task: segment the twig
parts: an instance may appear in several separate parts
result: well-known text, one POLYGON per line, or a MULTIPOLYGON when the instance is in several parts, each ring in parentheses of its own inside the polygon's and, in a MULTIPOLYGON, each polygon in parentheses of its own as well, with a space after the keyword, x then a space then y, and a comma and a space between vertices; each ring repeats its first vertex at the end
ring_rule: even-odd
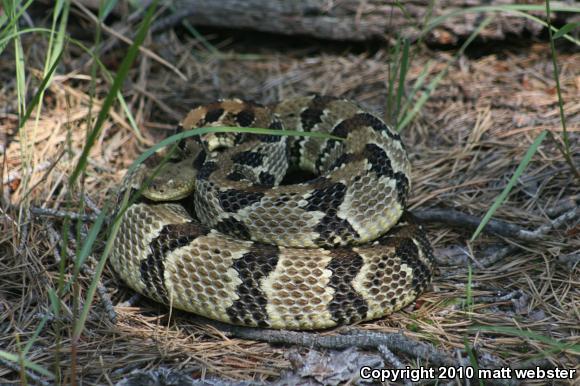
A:
MULTIPOLYGON (((528 230, 516 225, 493 219, 489 221, 483 231, 506 237, 529 241, 535 241, 544 237, 547 232, 562 225, 563 223, 572 219, 578 215, 578 205, 580 197, 575 196, 571 196, 546 212, 550 217, 560 215, 559 217, 533 231, 528 230), (567 213, 562 216, 563 211, 567 213)), ((475 216, 450 209, 428 209, 413 211, 413 215, 423 222, 431 222, 444 223, 456 227, 464 228, 466 227, 474 229, 482 222, 480 217, 475 216)))
MULTIPOLYGON (((198 11, 193 7, 188 7, 177 11, 170 15, 156 21, 151 25, 150 32, 153 34, 164 31, 177 25, 184 19, 198 11)), ((101 45, 103 46, 99 51, 99 56, 103 58, 103 55, 119 46, 121 41, 125 41, 119 37, 126 34, 130 34, 131 26, 127 26, 116 29, 111 28, 112 31, 116 31, 116 33, 111 33, 111 37, 101 45)), ((128 18, 127 23, 135 22, 143 12, 149 5, 147 4, 140 4, 140 9, 128 18)), ((83 66, 90 62, 89 60, 83 62, 81 66, 83 66)))
MULTIPOLYGON (((575 219, 580 215, 580 209, 576 204, 577 197, 573 196, 554 209, 551 213, 557 213, 563 208, 570 208, 567 212, 534 230, 527 230, 515 225, 496 220, 491 220, 483 230, 489 232, 508 238, 513 238, 525 241, 538 241, 545 237, 551 230, 558 228, 566 223, 575 219)), ((427 210, 413 211, 413 215, 421 221, 428 222, 440 222, 459 227, 468 227, 475 228, 481 220, 480 218, 453 210, 439 209, 427 210)), ((489 248, 482 253, 483 257, 478 260, 477 265, 482 268, 489 267, 506 256, 518 250, 519 246, 516 244, 512 244, 499 248, 495 246, 489 248)), ((443 265, 451 265, 450 262, 454 265, 466 264, 470 256, 466 249, 465 253, 445 259, 440 256, 436 259, 443 265)))
POLYGON ((398 357, 391 351, 389 349, 386 345, 378 345, 378 350, 386 361, 392 365, 396 368, 401 369, 405 367, 404 365, 398 357))
MULTIPOLYGON (((385 345, 379 345, 377 348, 380 353, 386 362, 390 364, 396 369, 405 369, 406 366, 402 363, 400 359, 385 345)), ((406 380, 404 382, 405 386, 409 386, 413 384, 410 381, 406 380)))
MULTIPOLYGON (((45 161, 40 163, 30 170, 30 168, 22 171, 27 174, 31 175, 35 173, 43 171, 51 167, 52 163, 48 161, 45 161)), ((7 184, 15 180, 22 179, 22 175, 21 171, 12 171, 2 180, 2 184, 7 184)))
MULTIPOLYGON (((580 210, 577 206, 571 210, 561 215, 547 224, 541 226, 533 231, 526 231, 529 235, 529 240, 535 240, 541 238, 551 230, 558 228, 567 222, 578 217, 580 210)), ((484 253, 482 258, 479 261, 483 267, 488 267, 494 264, 501 259, 519 249, 518 245, 509 245, 498 250, 495 248, 490 252, 484 253)))
POLYGON ((557 261, 562 264, 564 264, 571 268, 572 268, 577 265, 580 264, 580 252, 574 252, 572 253, 563 255, 559 255, 557 261))
POLYGON ((176 11, 172 14, 168 16, 164 17, 153 23, 151 30, 154 33, 160 32, 173 27, 180 23, 183 19, 187 18, 198 11, 195 7, 187 7, 176 11))
POLYGON ((574 219, 580 214, 580 209, 577 205, 576 207, 565 213, 561 215, 547 224, 545 224, 533 231, 524 231, 523 234, 526 235, 525 240, 534 240, 538 239, 542 237, 546 234, 553 229, 559 228, 561 226, 565 223, 574 219))
MULTIPOLYGON (((421 210, 413 211, 413 215, 423 222, 434 222, 447 224, 455 227, 476 229, 479 225, 482 219, 479 217, 457 211, 450 209, 430 209, 426 210, 421 210)), ((528 236, 526 232, 528 231, 517 225, 508 223, 498 220, 491 219, 486 225, 483 231, 507 237, 519 238, 526 240, 528 236)))
MULTIPOLYGON (((125 43, 130 45, 133 43, 132 39, 126 37, 112 28, 104 24, 88 9, 84 5, 79 2, 74 3, 78 8, 82 10, 93 23, 99 24, 103 31, 114 36, 125 43)), ((140 52, 173 71, 177 75, 183 80, 187 82, 187 77, 177 68, 154 52, 147 48, 142 46, 139 47, 140 52)))
POLYGON ((213 325, 227 336, 233 336, 238 338, 262 341, 270 343, 280 343, 291 344, 315 348, 336 349, 344 349, 352 347, 377 348, 382 345, 389 349, 407 354, 415 357, 422 358, 436 365, 453 366, 457 365, 456 361, 431 345, 410 339, 401 333, 383 333, 352 329, 343 334, 337 335, 321 335, 317 333, 300 332, 281 330, 272 330, 230 325, 220 322, 201 318, 204 323, 213 325))
POLYGON ((31 213, 38 216, 48 216, 52 217, 65 218, 67 217, 73 220, 80 220, 84 222, 91 222, 96 220, 99 214, 81 214, 74 212, 67 211, 57 210, 46 208, 35 207, 31 207, 30 210, 31 213))
MULTIPOLYGON (((111 323, 115 324, 117 320, 117 315, 112 301, 106 288, 99 279, 96 289, 104 309, 111 323)), ((89 277, 93 278, 95 277, 95 273, 92 269, 85 265, 81 266, 81 272, 89 277)))
MULTIPOLYGON (((97 284, 97 292, 106 313, 112 323, 116 323, 117 317, 114 306, 105 286, 99 281, 97 284)), ((58 250, 58 243, 62 241, 59 233, 51 226, 48 227, 49 234, 49 238, 54 246, 54 256, 57 263, 61 260, 61 256, 58 250)), ((85 264, 84 264, 79 268, 83 274, 89 277, 94 277, 95 275, 94 271, 85 264)), ((67 252, 68 256, 75 256, 75 252, 67 248, 67 252)))
MULTIPOLYGON (((430 344, 417 341, 407 337, 401 333, 394 333, 374 332, 351 328, 340 335, 321 335, 317 333, 300 332, 280 330, 271 330, 230 325, 200 317, 195 317, 206 324, 212 325, 227 336, 279 344, 291 344, 320 349, 345 349, 354 347, 363 348, 374 348, 380 351, 383 356, 387 356, 386 360, 392 363, 396 363, 397 368, 406 368, 394 355, 388 356, 391 351, 401 352, 415 358, 421 358, 433 365, 442 366, 465 367, 471 364, 465 359, 456 359, 440 351, 430 344)), ((481 358, 483 364, 487 368, 499 368, 503 366, 499 360, 488 358, 481 358)), ((492 385, 510 386, 517 384, 512 380, 494 380, 486 383, 492 385)), ((429 380, 427 383, 419 382, 413 385, 431 384, 429 380)))
MULTIPOLYGON (((20 199, 20 202, 24 202, 25 200, 36 188, 38 186, 46 180, 48 176, 60 161, 66 152, 66 151, 63 150, 54 161, 50 163, 44 172, 42 176, 33 186, 29 187, 27 191, 25 192, 24 193, 20 199)), ((41 165, 38 166, 42 166, 42 163, 41 165)))
MULTIPOLYGON (((44 386, 48 386, 51 385, 47 382, 46 382, 41 378, 37 375, 25 368, 23 370, 28 378, 38 384, 44 386)), ((18 373, 22 372, 21 366, 17 363, 7 360, 0 358, 0 364, 18 373)), ((25 380, 20 380, 23 381, 25 380)))
POLYGON ((101 210, 91 198, 85 194, 83 194, 83 199, 85 203, 94 213, 96 217, 95 218, 100 214, 101 210))
POLYGON ((509 301, 513 299, 522 295, 522 290, 516 290, 503 295, 491 296, 478 296, 473 298, 473 303, 479 303, 477 304, 486 303, 488 304, 493 303, 497 303, 509 301))
POLYGON ((558 216, 563 213, 571 210, 579 205, 580 205, 580 195, 573 195, 559 201, 553 206, 545 211, 548 216, 553 217, 558 216))
POLYGON ((31 212, 29 209, 24 208, 24 214, 21 220, 22 224, 21 229, 19 236, 20 238, 18 248, 17 250, 19 255, 24 259, 24 254, 25 248, 28 243, 27 241, 28 237, 30 216, 31 212))
POLYGON ((130 298, 118 304, 119 307, 131 307, 135 305, 138 301, 142 299, 142 296, 138 293, 134 293, 130 298))
POLYGON ((149 92, 135 84, 134 89, 151 100, 158 105, 159 108, 168 115, 174 118, 176 121, 181 119, 183 114, 179 113, 161 100, 153 93, 149 92))
POLYGON ((272 385, 272 383, 265 383, 253 381, 233 381, 212 377, 206 377, 203 379, 194 379, 187 370, 182 370, 179 371, 162 367, 150 370, 146 370, 138 369, 125 376, 121 381, 116 384, 119 386, 130 386, 153 385, 173 385, 196 386, 247 386, 272 385))

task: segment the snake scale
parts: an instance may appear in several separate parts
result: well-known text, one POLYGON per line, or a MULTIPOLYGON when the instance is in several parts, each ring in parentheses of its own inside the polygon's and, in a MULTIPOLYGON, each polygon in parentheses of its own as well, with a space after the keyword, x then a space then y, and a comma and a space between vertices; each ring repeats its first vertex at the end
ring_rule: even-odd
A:
POLYGON ((216 126, 256 127, 329 133, 343 140, 306 136, 262 135, 242 133, 212 133, 183 140, 179 145, 179 157, 164 165, 155 177, 148 168, 140 177, 126 176, 126 185, 139 188, 146 174, 152 182, 143 190, 143 199, 131 205, 123 215, 111 255, 113 268, 129 286, 138 292, 163 304, 227 323, 265 328, 306 330, 324 328, 378 318, 398 310, 412 302, 429 284, 435 266, 431 247, 422 228, 405 209, 410 187, 410 163, 400 136, 377 117, 350 101, 327 96, 310 96, 284 100, 270 107, 235 99, 222 100, 193 109, 180 124, 180 130, 216 126), (315 176, 304 182, 284 184, 283 177, 291 170, 307 171, 315 176))

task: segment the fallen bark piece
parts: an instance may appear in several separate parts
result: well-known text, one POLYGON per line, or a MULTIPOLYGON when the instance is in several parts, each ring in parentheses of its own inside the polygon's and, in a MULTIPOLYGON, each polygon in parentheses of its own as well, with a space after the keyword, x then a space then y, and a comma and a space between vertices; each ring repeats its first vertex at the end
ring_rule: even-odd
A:
MULTIPOLYGON (((514 5, 520 3, 516 0, 493 0, 488 2, 473 0, 445 0, 434 2, 427 0, 418 0, 410 2, 401 2, 401 7, 390 1, 378 0, 345 0, 339 1, 317 0, 298 0, 294 1, 278 0, 164 0, 173 4, 178 13, 184 15, 193 25, 245 29, 288 35, 302 35, 325 39, 348 41, 380 40, 385 41, 393 40, 399 35, 412 40, 419 39, 427 19, 430 23, 440 16, 456 12, 460 13, 446 19, 427 34, 424 39, 429 43, 444 44, 455 44, 460 40, 468 37, 485 18, 488 12, 477 12, 461 13, 461 11, 478 6, 491 6, 514 5)), ((538 23, 513 13, 497 12, 490 24, 481 33, 481 38, 493 40, 503 40, 509 34, 520 36, 525 33, 538 36, 543 27, 538 23)), ((574 13, 552 13, 552 19, 565 21, 570 18, 574 17, 574 13)), ((550 7, 554 10, 567 5, 562 2, 552 2, 550 7)), ((545 11, 532 12, 532 14, 544 19, 545 11)), ((534 4, 542 6, 543 2, 535 0, 534 4)))

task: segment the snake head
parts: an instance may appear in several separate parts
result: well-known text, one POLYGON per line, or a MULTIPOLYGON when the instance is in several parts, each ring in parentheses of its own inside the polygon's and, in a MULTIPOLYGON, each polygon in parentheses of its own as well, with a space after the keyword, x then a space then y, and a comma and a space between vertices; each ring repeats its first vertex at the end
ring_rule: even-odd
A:
POLYGON ((149 177, 144 179, 145 183, 149 180, 149 182, 142 191, 143 196, 153 201, 175 201, 180 200, 190 195, 194 191, 197 172, 193 165, 194 159, 189 157, 181 161, 174 163, 169 162, 160 167, 158 170, 149 170, 147 173, 149 177))

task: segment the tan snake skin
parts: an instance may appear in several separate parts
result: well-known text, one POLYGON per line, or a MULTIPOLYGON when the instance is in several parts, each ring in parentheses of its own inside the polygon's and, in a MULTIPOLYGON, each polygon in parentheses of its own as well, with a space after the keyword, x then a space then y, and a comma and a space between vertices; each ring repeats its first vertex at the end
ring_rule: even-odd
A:
MULTIPOLYGON (((405 210, 410 184, 410 165, 402 139, 381 120, 352 102, 327 96, 314 96, 285 100, 270 108, 238 100, 220 101, 193 109, 180 124, 183 129, 212 126, 262 127, 281 130, 318 131, 341 137, 342 141, 325 138, 225 133, 204 135, 203 139, 182 141, 179 161, 166 165, 143 194, 145 199, 127 208, 113 246, 110 262, 125 282, 136 291, 164 304, 228 323, 266 328, 317 329, 378 318, 398 310, 412 302, 429 284, 434 266, 431 247, 422 229, 405 210), (308 171, 317 177, 302 183, 280 184, 289 169, 308 171)), ((125 185, 140 186, 132 176, 125 185)))

